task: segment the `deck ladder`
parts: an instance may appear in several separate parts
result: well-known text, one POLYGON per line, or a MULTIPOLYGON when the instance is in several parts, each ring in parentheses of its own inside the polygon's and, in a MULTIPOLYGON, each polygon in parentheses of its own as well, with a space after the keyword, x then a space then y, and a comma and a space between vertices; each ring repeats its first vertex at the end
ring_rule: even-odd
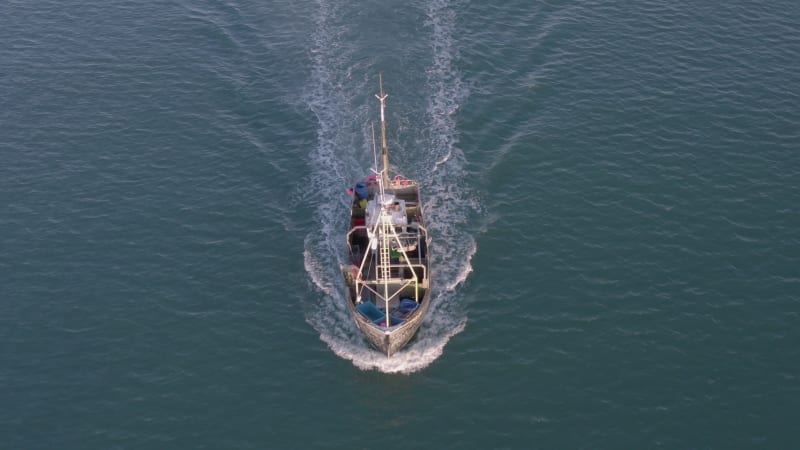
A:
POLYGON ((390 233, 391 233, 389 217, 382 213, 382 240, 380 254, 381 273, 383 280, 387 280, 391 278, 391 259, 390 250, 391 238, 390 233))

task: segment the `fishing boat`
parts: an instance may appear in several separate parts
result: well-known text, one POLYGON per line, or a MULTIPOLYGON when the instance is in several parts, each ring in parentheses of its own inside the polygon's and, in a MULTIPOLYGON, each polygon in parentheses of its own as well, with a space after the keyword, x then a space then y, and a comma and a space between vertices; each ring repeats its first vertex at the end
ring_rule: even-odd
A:
POLYGON ((360 181, 349 192, 354 196, 350 213, 350 226, 346 236, 349 262, 340 265, 347 289, 347 306, 357 326, 373 347, 390 357, 406 345, 418 330, 429 308, 431 296, 430 285, 429 247, 430 241, 423 217, 424 210, 418 182, 407 178, 390 169, 386 138, 385 101, 388 96, 384 91, 380 78, 380 93, 376 95, 380 103, 381 135, 381 165, 379 169, 374 127, 373 134, 374 167, 371 175, 360 181))

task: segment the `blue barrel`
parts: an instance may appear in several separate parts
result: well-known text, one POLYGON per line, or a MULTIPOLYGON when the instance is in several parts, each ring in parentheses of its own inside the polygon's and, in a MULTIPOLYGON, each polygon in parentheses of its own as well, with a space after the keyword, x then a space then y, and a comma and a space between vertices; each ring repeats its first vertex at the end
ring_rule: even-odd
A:
POLYGON ((369 192, 366 183, 362 182, 358 182, 355 187, 355 192, 356 196, 360 199, 364 199, 368 198, 369 194, 369 192))

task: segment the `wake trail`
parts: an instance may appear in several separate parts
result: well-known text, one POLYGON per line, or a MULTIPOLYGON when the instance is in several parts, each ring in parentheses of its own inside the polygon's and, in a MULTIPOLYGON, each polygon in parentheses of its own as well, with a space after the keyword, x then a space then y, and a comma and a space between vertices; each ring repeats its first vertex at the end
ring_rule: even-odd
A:
POLYGON ((416 337, 402 350, 389 359, 369 346, 349 316, 338 264, 344 260, 344 235, 347 229, 349 198, 343 190, 367 174, 372 162, 372 149, 367 127, 376 108, 370 101, 377 85, 374 79, 354 79, 350 73, 376 74, 378 68, 356 57, 358 50, 346 38, 348 13, 343 6, 320 0, 315 11, 311 55, 313 66, 306 103, 318 120, 317 145, 309 152, 312 173, 304 194, 315 193, 312 201, 319 224, 305 239, 304 262, 311 282, 322 296, 307 315, 307 321, 320 333, 320 337, 338 356, 350 360, 360 369, 396 373, 411 373, 427 367, 441 355, 449 339, 463 330, 466 324, 466 309, 457 302, 457 288, 472 270, 470 261, 477 249, 475 241, 464 228, 471 214, 481 208, 477 197, 469 191, 464 154, 457 146, 458 132, 454 114, 468 94, 452 64, 457 55, 453 38, 456 15, 447 0, 432 0, 426 7, 427 24, 431 29, 432 62, 427 71, 426 83, 429 99, 426 111, 426 121, 430 126, 419 131, 415 144, 426 150, 421 160, 414 163, 421 184, 426 216, 433 241, 431 249, 434 272, 432 306, 416 337))
MULTIPOLYGON (((475 238, 465 229, 471 216, 481 210, 480 200, 477 194, 471 191, 464 152, 458 147, 458 130, 455 114, 470 94, 454 64, 459 55, 453 35, 456 29, 456 10, 450 0, 431 0, 426 7, 427 23, 432 29, 433 56, 431 65, 427 71, 427 83, 431 92, 427 110, 430 127, 427 138, 430 145, 429 160, 425 166, 430 169, 424 178, 430 183, 425 189, 430 197, 426 207, 435 241, 434 264, 436 268, 436 284, 441 287, 432 305, 431 320, 438 320, 445 316, 451 320, 441 325, 445 330, 445 335, 456 335, 466 324, 466 308, 457 301, 456 288, 466 280, 472 269, 471 260, 477 250, 475 238)), ((434 325, 433 330, 441 329, 434 325)))

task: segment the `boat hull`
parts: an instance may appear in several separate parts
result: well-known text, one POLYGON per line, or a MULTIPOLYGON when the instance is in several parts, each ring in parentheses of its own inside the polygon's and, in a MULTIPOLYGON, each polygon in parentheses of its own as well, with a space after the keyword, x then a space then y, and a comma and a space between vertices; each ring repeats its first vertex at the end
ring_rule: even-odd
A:
POLYGON ((426 315, 430 304, 429 298, 430 294, 427 294, 423 299, 418 310, 413 313, 403 324, 389 328, 380 327, 375 325, 356 310, 354 299, 349 299, 348 303, 348 309, 355 323, 367 340, 374 348, 390 357, 400 350, 414 337, 426 315))
POLYGON ((357 183, 348 191, 354 198, 351 206, 350 227, 346 237, 349 264, 340 267, 347 286, 347 307, 357 326, 373 347, 390 357, 406 345, 416 334, 429 308, 431 299, 429 258, 428 249, 430 241, 423 217, 423 207, 419 183, 390 170, 386 140, 385 101, 386 97, 381 78, 379 99, 381 106, 381 171, 377 166, 377 148, 374 174, 357 183))

